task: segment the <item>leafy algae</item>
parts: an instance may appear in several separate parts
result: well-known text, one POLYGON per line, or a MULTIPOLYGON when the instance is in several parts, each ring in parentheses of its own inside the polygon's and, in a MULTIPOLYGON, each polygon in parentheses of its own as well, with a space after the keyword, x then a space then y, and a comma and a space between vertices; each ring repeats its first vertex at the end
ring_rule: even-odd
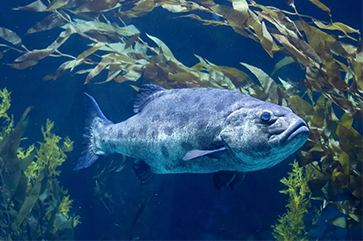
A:
POLYGON ((304 215, 309 212, 307 208, 310 204, 310 191, 308 185, 308 180, 303 172, 303 168, 299 168, 299 163, 295 161, 292 165, 292 172, 290 172, 288 178, 281 179, 281 182, 288 188, 279 192, 283 193, 289 196, 288 203, 286 206, 287 212, 281 216, 278 220, 278 224, 272 226, 273 230, 273 235, 276 240, 307 240, 307 234, 303 220, 304 215))
POLYGON ((10 107, 10 103, 11 101, 10 94, 11 94, 6 88, 2 90, 0 90, 0 97, 1 101, 0 108, 0 120, 3 121, 4 127, 3 125, 0 137, 0 141, 2 140, 4 136, 9 134, 14 125, 13 120, 13 118, 8 116, 7 112, 10 107))
POLYGON ((61 146, 59 142, 62 138, 56 135, 51 132, 54 123, 48 120, 45 128, 42 128, 44 138, 44 142, 37 149, 34 144, 24 150, 19 150, 19 147, 25 125, 25 119, 31 107, 26 110, 17 125, 13 127, 12 120, 7 113, 10 106, 10 93, 5 89, 0 92, 1 103, 0 108, 1 118, 5 119, 3 131, 0 140, 0 190, 1 194, 0 203, 1 208, 0 213, 1 220, 0 225, 0 238, 4 240, 20 239, 25 240, 43 239, 56 240, 72 239, 74 234, 74 227, 80 223, 79 216, 71 215, 70 212, 72 201, 66 191, 61 188, 56 177, 60 175, 60 171, 56 169, 64 162, 67 157, 65 153, 73 150, 73 142, 67 137, 61 146))

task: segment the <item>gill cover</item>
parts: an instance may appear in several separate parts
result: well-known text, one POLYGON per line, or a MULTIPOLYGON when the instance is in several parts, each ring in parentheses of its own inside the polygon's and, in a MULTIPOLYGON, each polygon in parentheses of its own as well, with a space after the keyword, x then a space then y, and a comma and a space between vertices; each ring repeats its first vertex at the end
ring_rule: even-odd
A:
POLYGON ((247 156, 250 158, 264 158, 271 154, 271 148, 268 143, 269 137, 268 129, 271 124, 261 123, 261 114, 265 112, 259 108, 250 109, 242 108, 237 110, 232 113, 226 118, 224 128, 221 133, 221 138, 238 159, 242 160, 247 156))
POLYGON ((241 148, 241 144, 245 138, 244 133, 244 119, 246 118, 246 114, 244 110, 242 109, 238 109, 240 110, 235 111, 228 116, 225 121, 224 128, 221 132, 220 135, 222 139, 229 148, 234 152, 239 152, 241 148))

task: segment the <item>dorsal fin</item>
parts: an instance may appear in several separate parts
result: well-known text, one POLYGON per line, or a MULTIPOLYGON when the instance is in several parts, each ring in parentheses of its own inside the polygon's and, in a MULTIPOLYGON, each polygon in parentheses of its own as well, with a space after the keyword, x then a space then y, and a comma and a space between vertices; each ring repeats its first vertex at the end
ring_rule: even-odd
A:
POLYGON ((141 86, 137 95, 135 98, 134 105, 134 112, 137 113, 141 111, 149 102, 153 100, 156 96, 152 96, 157 92, 165 90, 165 89, 159 86, 151 84, 145 84, 141 86))

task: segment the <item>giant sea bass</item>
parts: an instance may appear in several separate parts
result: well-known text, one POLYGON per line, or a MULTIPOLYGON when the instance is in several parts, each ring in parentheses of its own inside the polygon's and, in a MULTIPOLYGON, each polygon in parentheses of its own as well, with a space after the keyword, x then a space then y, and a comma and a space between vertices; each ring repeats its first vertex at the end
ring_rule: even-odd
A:
POLYGON ((232 187, 240 183, 244 177, 244 173, 272 167, 279 163, 298 150, 307 140, 309 131, 304 120, 295 114, 290 108, 263 101, 231 90, 214 88, 185 88, 168 90, 156 85, 142 85, 135 100, 134 109, 135 115, 120 123, 114 124, 104 116, 95 100, 87 93, 88 107, 84 137, 85 145, 75 171, 91 166, 97 159, 99 155, 108 155, 114 153, 119 153, 135 159, 134 168, 140 179, 145 182, 149 181, 154 174, 203 173, 215 173, 214 180, 217 190, 228 185, 232 187))

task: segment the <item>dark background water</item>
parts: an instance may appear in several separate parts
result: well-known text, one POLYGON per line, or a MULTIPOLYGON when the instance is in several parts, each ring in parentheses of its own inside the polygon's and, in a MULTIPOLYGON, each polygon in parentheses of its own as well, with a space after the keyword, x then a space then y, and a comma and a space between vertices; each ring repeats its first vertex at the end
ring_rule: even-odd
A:
MULTIPOLYGON (((97 164, 86 170, 76 172, 72 170, 79 156, 84 113, 82 92, 87 92, 95 97, 107 117, 116 123, 132 116, 132 99, 136 93, 127 83, 123 84, 110 83, 102 85, 91 84, 83 86, 85 76, 66 73, 57 81, 43 81, 42 77, 54 72, 64 59, 45 59, 35 66, 25 70, 16 70, 4 65, 0 65, 0 88, 6 88, 12 92, 12 106, 10 111, 18 120, 25 108, 30 105, 35 106, 26 135, 30 138, 22 144, 25 146, 42 139, 40 126, 45 124, 47 117, 55 122, 54 132, 62 136, 68 136, 75 141, 75 149, 62 167, 61 183, 67 189, 74 200, 73 211, 81 216, 82 225, 76 228, 76 239, 128 239, 132 221, 138 206, 146 197, 150 199, 134 230, 133 235, 145 239, 251 239, 272 239, 270 226, 276 222, 278 216, 285 212, 286 196, 278 192, 284 186, 278 181, 292 169, 288 164, 292 162, 293 156, 272 169, 249 173, 241 186, 234 190, 215 191, 211 175, 193 175, 189 174, 160 176, 149 186, 141 186, 129 162, 124 170, 110 177, 107 188, 115 203, 115 212, 111 215, 94 195, 95 180, 91 178, 113 159, 120 159, 117 155, 101 158, 97 164), (115 220, 121 221, 123 225, 120 229, 114 225, 115 220)), ((174 15, 160 8, 138 19, 125 19, 126 24, 133 24, 143 33, 148 33, 161 39, 169 46, 178 60, 190 67, 198 62, 193 53, 201 56, 215 64, 241 68, 240 61, 259 67, 269 74, 282 54, 273 59, 268 56, 258 43, 234 33, 231 28, 204 26, 196 21, 188 19, 173 19, 174 15)), ((58 30, 35 34, 23 37, 28 29, 43 18, 45 14, 15 11, 10 8, 28 4, 32 1, 20 0, 16 1, 2 0, 0 10, 0 26, 8 28, 22 36, 24 45, 32 49, 44 48, 60 34, 58 30)), ((344 1, 330 0, 324 2, 332 11, 334 21, 343 22, 357 29, 362 29, 362 2, 357 0, 344 1)), ((320 230, 314 231, 324 239, 345 239, 345 230, 322 224, 320 230), (323 238, 322 230, 326 232, 323 238)), ((320 19, 328 20, 326 14, 307 1, 296 1, 299 13, 308 13, 320 19)), ((67 52, 81 53, 86 42, 75 35, 61 48, 67 52)), ((298 69, 288 68, 277 73, 282 77, 289 77, 296 81, 303 77, 303 72, 298 69)), ((275 1, 262 0, 257 2, 290 10, 283 0, 275 1)), ((0 61, 7 64, 17 57, 16 52, 7 55, 0 61)), ((361 230, 354 230, 351 235, 359 239, 361 230)), ((101 75, 98 80, 106 77, 101 75)))

